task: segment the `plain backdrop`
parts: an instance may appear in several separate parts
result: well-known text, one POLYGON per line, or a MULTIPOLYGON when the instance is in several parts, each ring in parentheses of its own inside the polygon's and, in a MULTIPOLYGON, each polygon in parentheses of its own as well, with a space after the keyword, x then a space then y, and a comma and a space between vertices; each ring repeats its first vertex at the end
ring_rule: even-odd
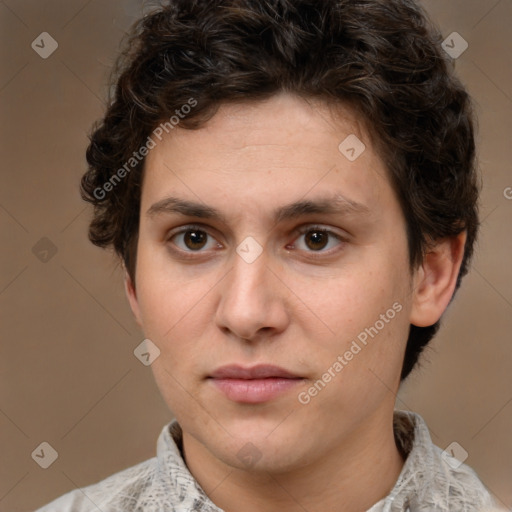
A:
MULTIPOLYGON (((154 455, 157 436, 172 416, 160 396, 149 370, 134 357, 133 350, 143 339, 125 300, 121 273, 110 253, 94 247, 85 236, 91 211, 79 198, 78 182, 85 169, 84 153, 91 124, 103 114, 109 71, 125 30, 141 13, 141 3, 131 0, 0 0, 0 169, 0 221, 2 250, 0 274, 0 512, 30 511, 74 488, 93 483, 154 455), (42 469, 31 455, 45 441, 59 453, 50 468, 42 469), (45 31, 59 44, 55 52, 44 59, 31 45, 45 31)), ((482 231, 473 268, 445 317, 443 328, 397 397, 397 408, 418 411, 429 425, 434 442, 444 448, 457 441, 468 454, 467 461, 502 504, 512 508, 512 192, 511 151, 512 115, 512 0, 430 0, 423 2, 447 38, 455 31, 469 43, 468 49, 456 60, 456 70, 474 98, 479 120, 479 161, 483 176, 482 231)))

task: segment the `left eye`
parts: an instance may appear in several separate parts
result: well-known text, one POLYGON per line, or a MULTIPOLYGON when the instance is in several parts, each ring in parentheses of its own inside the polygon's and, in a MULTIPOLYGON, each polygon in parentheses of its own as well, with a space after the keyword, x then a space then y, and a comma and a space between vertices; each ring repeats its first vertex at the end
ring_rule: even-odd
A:
MULTIPOLYGON (((338 244, 343 242, 343 238, 336 233, 330 230, 316 226, 303 228, 299 231, 301 236, 297 239, 301 239, 304 234, 305 245, 307 249, 302 249, 310 252, 319 252, 324 250, 334 238, 338 241, 338 244)), ((300 250, 303 247, 299 247, 300 250)))

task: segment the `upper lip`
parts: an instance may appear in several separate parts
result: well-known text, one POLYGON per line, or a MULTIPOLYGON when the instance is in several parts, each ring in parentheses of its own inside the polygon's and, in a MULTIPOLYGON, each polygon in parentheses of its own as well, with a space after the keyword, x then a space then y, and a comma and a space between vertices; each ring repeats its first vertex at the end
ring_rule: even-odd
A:
POLYGON ((260 364, 252 367, 245 367, 238 365, 229 365, 220 367, 210 374, 208 377, 220 379, 247 379, 282 378, 302 378, 297 375, 277 366, 264 364, 260 364))

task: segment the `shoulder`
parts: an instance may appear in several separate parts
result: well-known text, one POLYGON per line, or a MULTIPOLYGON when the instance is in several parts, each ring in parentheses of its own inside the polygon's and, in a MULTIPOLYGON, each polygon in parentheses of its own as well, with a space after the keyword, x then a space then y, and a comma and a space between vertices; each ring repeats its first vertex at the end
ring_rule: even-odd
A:
POLYGON ((449 502, 452 507, 461 506, 476 506, 475 510, 483 510, 493 505, 493 501, 489 492, 480 479, 474 469, 458 460, 455 455, 449 454, 447 450, 443 450, 434 444, 432 448, 435 454, 435 459, 437 463, 437 467, 435 473, 436 480, 442 489, 446 488, 448 492, 449 502))
POLYGON ((68 492, 50 503, 37 510, 36 512, 95 512, 99 510, 112 512, 132 510, 140 497, 151 483, 157 470, 157 459, 155 457, 118 472, 94 484, 68 492))
POLYGON ((432 442, 428 428, 423 418, 419 414, 409 411, 395 411, 394 423, 396 443, 407 453, 406 461, 397 486, 394 491, 394 499, 402 498, 404 502, 410 504, 411 510, 434 510, 445 511, 460 510, 475 512, 482 512, 490 509, 494 504, 492 497, 474 470, 456 457, 463 458, 453 450, 443 450, 432 442), (401 486, 401 492, 397 491, 401 486))
POLYGON ((114 474, 97 483, 68 493, 41 508, 35 512, 121 512, 149 510, 155 510, 168 512, 190 510, 205 512, 222 512, 209 499, 190 473, 182 456, 182 432, 178 422, 174 420, 163 428, 157 442, 157 456, 114 474))

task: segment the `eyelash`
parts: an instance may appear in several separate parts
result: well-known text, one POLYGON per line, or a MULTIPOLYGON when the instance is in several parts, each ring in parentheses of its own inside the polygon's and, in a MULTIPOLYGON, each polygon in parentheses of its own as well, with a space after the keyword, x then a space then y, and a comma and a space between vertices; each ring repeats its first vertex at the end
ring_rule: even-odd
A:
MULTIPOLYGON (((308 225, 297 230, 299 235, 297 238, 308 233, 317 231, 322 233, 326 233, 335 238, 341 243, 337 245, 343 245, 347 240, 339 234, 327 228, 316 225, 308 225)), ((208 237, 214 238, 202 225, 189 224, 185 226, 177 231, 173 232, 168 236, 167 241, 170 242, 175 236, 183 234, 189 231, 199 231, 207 234, 208 237)), ((180 253, 180 256, 185 259, 192 259, 197 257, 196 255, 206 251, 201 250, 195 251, 171 248, 172 252, 180 253)), ((323 249, 319 251, 306 251, 312 258, 320 258, 332 255, 332 253, 337 251, 337 249, 325 251, 323 249)))

